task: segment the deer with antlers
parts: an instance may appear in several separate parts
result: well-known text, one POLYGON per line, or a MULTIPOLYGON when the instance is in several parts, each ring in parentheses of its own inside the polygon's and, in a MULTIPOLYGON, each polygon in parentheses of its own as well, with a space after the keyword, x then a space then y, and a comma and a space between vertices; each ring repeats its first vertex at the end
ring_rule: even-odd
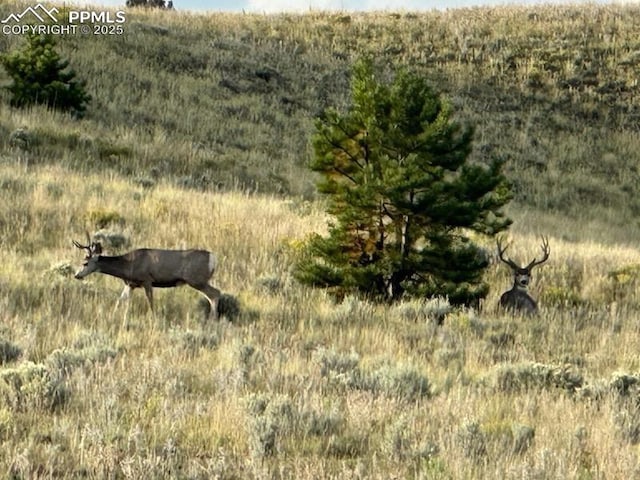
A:
POLYGON ((116 309, 121 300, 128 300, 131 289, 143 287, 151 310, 153 313, 153 288, 169 288, 186 284, 202 293, 207 299, 211 306, 211 315, 217 319, 218 301, 221 295, 220 291, 209 284, 216 266, 216 258, 212 253, 205 250, 180 250, 138 249, 120 256, 103 256, 101 243, 92 242, 89 238, 89 243, 85 246, 73 240, 74 246, 87 252, 82 269, 75 274, 75 278, 80 280, 95 272, 103 273, 122 279, 126 285, 116 304, 116 309))
POLYGON ((500 239, 497 239, 498 257, 512 269, 514 276, 513 288, 503 293, 500 299, 500 306, 505 309, 524 313, 529 315, 537 313, 538 309, 536 301, 528 294, 527 289, 531 279, 531 273, 533 268, 547 261, 550 253, 550 249, 547 238, 543 236, 541 248, 543 253, 541 260, 533 259, 526 267, 521 267, 512 260, 503 256, 508 246, 503 247, 500 239))

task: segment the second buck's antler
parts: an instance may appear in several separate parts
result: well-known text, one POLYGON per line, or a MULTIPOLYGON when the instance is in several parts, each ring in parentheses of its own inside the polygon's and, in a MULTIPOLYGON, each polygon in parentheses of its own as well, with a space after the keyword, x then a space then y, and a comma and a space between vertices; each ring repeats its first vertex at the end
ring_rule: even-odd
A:
POLYGON ((550 249, 548 241, 548 237, 541 236, 542 243, 541 248, 543 252, 543 256, 541 260, 534 259, 525 269, 530 269, 547 261, 549 257, 550 253, 550 249))
POLYGON ((515 262, 508 258, 504 258, 504 254, 507 249, 509 245, 507 245, 503 247, 502 244, 502 239, 498 238, 497 237, 496 244, 497 242, 498 253, 499 259, 508 265, 513 269, 517 269, 520 268, 515 262))
POLYGON ((507 249, 509 245, 503 246, 502 239, 498 238, 496 241, 498 250, 498 255, 501 261, 502 261, 508 265, 513 269, 520 269, 531 270, 532 268, 545 262, 548 260, 550 253, 550 249, 548 241, 548 237, 541 236, 542 242, 541 248, 543 252, 543 256, 540 261, 535 258, 525 267, 521 267, 509 258, 505 258, 504 254, 507 249))

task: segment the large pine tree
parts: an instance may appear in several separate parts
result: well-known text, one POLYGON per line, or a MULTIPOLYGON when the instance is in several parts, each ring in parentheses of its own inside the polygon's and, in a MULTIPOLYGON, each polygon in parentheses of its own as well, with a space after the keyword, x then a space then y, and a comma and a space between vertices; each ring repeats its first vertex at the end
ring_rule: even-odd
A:
POLYGON ((316 133, 313 140, 314 153, 311 168, 322 175, 318 190, 329 197, 329 211, 334 217, 327 236, 313 235, 306 244, 304 253, 295 270, 296 277, 305 283, 334 288, 343 293, 361 293, 383 300, 396 300, 403 296, 447 296, 452 303, 473 303, 487 294, 488 287, 481 278, 488 261, 485 254, 469 239, 469 231, 492 235, 507 228, 510 223, 500 209, 511 199, 500 161, 494 160, 488 165, 471 163, 468 159, 472 149, 473 129, 453 121, 451 106, 432 90, 425 79, 405 70, 398 72, 390 82, 380 82, 370 61, 360 60, 353 69, 351 106, 345 114, 329 108, 316 123, 316 133))

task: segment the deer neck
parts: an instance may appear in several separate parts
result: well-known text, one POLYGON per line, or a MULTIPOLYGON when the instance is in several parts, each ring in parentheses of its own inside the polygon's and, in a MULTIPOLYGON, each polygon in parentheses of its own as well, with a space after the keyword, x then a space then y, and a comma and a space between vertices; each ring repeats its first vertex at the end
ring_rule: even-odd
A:
POLYGON ((125 278, 130 268, 131 262, 127 260, 124 256, 104 256, 100 255, 98 259, 99 268, 102 273, 120 278, 125 278))

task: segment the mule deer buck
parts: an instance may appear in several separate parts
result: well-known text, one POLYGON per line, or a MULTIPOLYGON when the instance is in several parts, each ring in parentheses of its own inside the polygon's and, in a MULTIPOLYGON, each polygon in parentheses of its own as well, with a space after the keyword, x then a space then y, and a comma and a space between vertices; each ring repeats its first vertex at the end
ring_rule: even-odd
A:
POLYGON ((202 293, 210 303, 212 317, 217 318, 218 301, 221 295, 220 291, 209 284, 216 266, 216 257, 210 252, 203 250, 181 250, 137 249, 120 256, 103 256, 101 243, 91 242, 87 245, 83 245, 74 240, 73 243, 76 247, 87 251, 82 269, 75 274, 75 278, 80 280, 95 272, 103 273, 122 279, 126 285, 116 304, 116 310, 121 300, 128 300, 131 289, 143 287, 151 310, 153 313, 153 288, 169 288, 186 284, 202 293))
POLYGON ((512 269, 514 276, 513 288, 503 293, 500 299, 500 306, 505 309, 524 313, 529 315, 537 313, 537 302, 528 294, 527 289, 531 279, 531 273, 533 268, 547 261, 550 253, 548 238, 542 237, 542 243, 541 247, 543 254, 541 260, 534 259, 525 267, 521 267, 509 258, 505 258, 504 254, 508 246, 503 247, 500 239, 497 239, 498 257, 512 269))

